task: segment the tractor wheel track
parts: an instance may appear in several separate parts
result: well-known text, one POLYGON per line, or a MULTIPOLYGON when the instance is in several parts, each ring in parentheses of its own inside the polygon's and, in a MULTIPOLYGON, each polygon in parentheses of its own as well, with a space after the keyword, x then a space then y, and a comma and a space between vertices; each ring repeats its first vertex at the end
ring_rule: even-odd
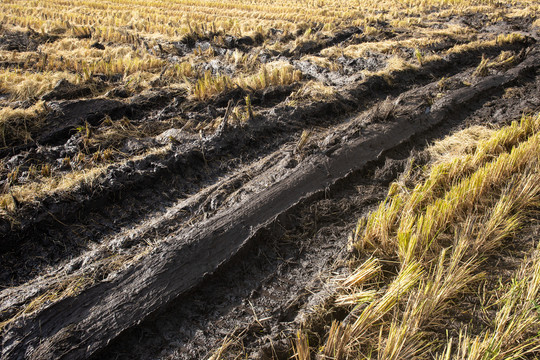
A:
MULTIPOLYGON (((391 113, 381 117, 379 108, 368 112, 333 133, 336 141, 327 141, 315 151, 308 155, 278 181, 273 183, 269 175, 283 170, 279 164, 262 174, 268 185, 244 196, 241 201, 220 209, 212 216, 189 227, 174 231, 142 260, 113 277, 82 291, 79 295, 61 300, 33 314, 20 318, 9 325, 2 339, 2 358, 75 359, 86 358, 105 348, 112 339, 194 288, 206 277, 219 271, 222 267, 251 246, 256 238, 260 237, 279 221, 299 212, 301 208, 348 182, 374 162, 383 160, 386 153, 394 150, 438 126, 468 106, 473 108, 496 92, 535 77, 540 63, 540 54, 535 46, 522 63, 502 74, 489 76, 472 86, 452 91, 429 107, 422 101, 408 101, 406 92, 391 113)), ((414 100, 415 89, 410 94, 414 100)))

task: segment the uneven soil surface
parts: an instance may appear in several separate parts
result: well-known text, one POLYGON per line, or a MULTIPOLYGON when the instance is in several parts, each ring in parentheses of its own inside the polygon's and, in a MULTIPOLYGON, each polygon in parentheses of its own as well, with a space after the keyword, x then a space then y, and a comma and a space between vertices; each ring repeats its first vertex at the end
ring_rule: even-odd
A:
MULTIPOLYGON (((59 163, 85 145, 81 133, 101 124, 128 116, 135 124, 159 124, 144 141, 124 139, 125 152, 152 146, 155 150, 106 167, 96 179, 63 193, 55 193, 31 202, 14 201, 13 208, 0 218, 0 320, 2 324, 1 357, 7 359, 192 359, 213 358, 288 359, 291 355, 291 338, 302 325, 322 319, 338 319, 344 314, 320 312, 336 291, 335 279, 348 273, 347 238, 357 219, 371 210, 387 194, 388 184, 409 166, 411 157, 421 162, 423 148, 433 140, 473 124, 506 124, 525 113, 540 111, 540 51, 535 33, 525 31, 522 40, 449 54, 417 68, 397 71, 390 82, 379 76, 359 80, 353 71, 372 65, 359 62, 345 65, 350 71, 332 75, 301 63, 290 53, 288 60, 303 71, 341 88, 333 98, 291 104, 287 99, 296 85, 272 87, 252 94, 255 114, 243 125, 224 122, 212 133, 191 133, 166 124, 179 113, 202 119, 225 115, 230 99, 243 98, 245 93, 230 93, 206 103, 188 101, 181 92, 159 87, 134 96, 85 98, 86 89, 69 87, 47 95, 49 128, 33 142, 1 150, 2 159, 13 166, 43 159, 59 163), (483 58, 495 59, 503 52, 514 55, 514 61, 478 71, 483 58)), ((13 34, 2 41, 4 47, 31 46, 40 38, 17 39, 23 35, 13 34)), ((315 47, 295 50, 315 54, 352 36, 354 32, 315 47)))

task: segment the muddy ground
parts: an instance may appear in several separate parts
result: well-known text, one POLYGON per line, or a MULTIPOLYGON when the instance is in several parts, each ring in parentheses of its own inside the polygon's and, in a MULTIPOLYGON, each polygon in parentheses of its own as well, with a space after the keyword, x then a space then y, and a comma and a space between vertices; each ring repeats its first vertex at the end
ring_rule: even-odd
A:
MULTIPOLYGON (((180 114, 199 123, 225 115, 229 99, 242 100, 247 92, 237 89, 206 102, 194 102, 175 89, 157 87, 135 95, 124 93, 120 87, 107 95, 87 98, 88 89, 61 84, 44 98, 48 105, 47 128, 33 142, 2 149, 0 155, 10 167, 28 168, 33 162, 46 161, 61 169, 63 158, 75 156, 86 145, 84 131, 98 133, 105 121, 117 121, 127 116, 134 125, 150 124, 145 138, 122 138, 116 145, 133 156, 126 161, 113 163, 92 182, 23 204, 14 198, 14 208, 0 219, 1 240, 0 267, 0 321, 5 322, 2 331, 2 358, 77 359, 203 359, 219 352, 223 358, 284 359, 291 357, 291 338, 300 327, 307 324, 314 328, 344 315, 326 311, 337 286, 334 279, 347 274, 347 238, 357 219, 374 208, 385 197, 389 184, 414 160, 421 164, 427 143, 472 124, 503 125, 520 118, 521 114, 540 111, 540 53, 536 33, 525 27, 523 40, 449 54, 418 68, 400 70, 389 81, 381 75, 359 80, 354 72, 381 62, 377 57, 347 61, 341 74, 333 74, 298 61, 295 53, 318 54, 323 48, 349 40, 357 33, 350 30, 320 44, 280 54, 305 73, 340 89, 333 98, 292 102, 289 98, 299 85, 275 86, 251 93, 255 113, 244 123, 223 123, 212 132, 185 131, 173 120, 180 114), (479 75, 476 71, 483 57, 493 59, 506 51, 516 58, 510 65, 494 67, 479 75), (140 152, 153 147, 160 150, 153 153, 140 152)), ((14 48, 21 34, 14 34, 3 43, 14 48)), ((23 38, 25 47, 31 47, 38 38, 23 38)), ((230 46, 245 47, 239 38, 230 46)))

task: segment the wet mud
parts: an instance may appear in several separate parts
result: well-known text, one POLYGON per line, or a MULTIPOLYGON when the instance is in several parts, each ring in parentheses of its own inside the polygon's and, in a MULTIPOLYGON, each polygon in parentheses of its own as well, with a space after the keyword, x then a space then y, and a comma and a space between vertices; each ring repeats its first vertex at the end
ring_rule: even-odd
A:
MULTIPOLYGON (((521 114, 540 110, 540 49, 531 36, 517 44, 503 44, 446 56, 423 67, 396 72, 391 82, 378 75, 365 80, 357 75, 358 69, 376 71, 383 67, 385 59, 342 59, 343 71, 337 73, 301 59, 336 44, 370 41, 360 30, 351 27, 323 41, 289 48, 280 54, 309 77, 341 89, 333 99, 302 102, 293 106, 288 100, 299 85, 277 86, 254 92, 236 89, 210 101, 194 101, 181 91, 157 87, 135 96, 118 89, 96 98, 85 98, 93 90, 63 82, 42 98, 47 102, 46 132, 41 132, 34 142, 0 150, 0 155, 13 170, 28 171, 31 165, 49 161, 62 171, 62 160, 94 146, 83 133, 99 134, 127 116, 136 129, 144 129, 144 136, 114 143, 133 158, 110 165, 93 182, 16 207, 9 217, 0 218, 1 241, 0 266, 0 322, 8 321, 2 332, 2 358, 77 359, 202 359, 223 350, 223 358, 284 359, 291 357, 291 338, 299 327, 322 318, 339 320, 343 313, 319 313, 336 293, 335 277, 347 274, 347 237, 357 218, 370 211, 386 194, 390 182, 406 169, 411 158, 422 159, 422 149, 431 141, 472 124, 504 124, 520 118, 521 114), (178 117, 202 124, 226 114, 230 99, 237 103, 251 95, 255 114, 243 123, 230 121, 212 131, 188 131, 178 117), (495 57, 505 50, 517 58, 511 66, 491 70, 482 77, 473 75, 482 57, 495 57), (140 151, 151 146, 162 150, 151 155, 140 151), (70 290, 70 294, 55 298, 55 294, 70 290)), ((221 47, 248 51, 259 39, 230 37, 221 47)), ((0 46, 13 43, 33 46, 33 35, 4 34, 0 46)), ((177 54, 188 52, 208 39, 188 39, 176 45, 177 54)), ((451 46, 454 42, 436 44, 438 51, 451 46)), ((378 36, 390 38, 400 35, 382 32, 378 36)))

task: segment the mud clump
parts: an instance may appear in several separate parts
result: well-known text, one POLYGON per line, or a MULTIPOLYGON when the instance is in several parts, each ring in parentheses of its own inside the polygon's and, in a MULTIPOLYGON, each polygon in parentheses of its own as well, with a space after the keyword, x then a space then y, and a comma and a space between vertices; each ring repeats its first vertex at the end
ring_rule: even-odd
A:
POLYGON ((69 100, 87 96, 92 94, 92 89, 87 85, 79 85, 73 84, 68 81, 64 79, 60 79, 56 84, 52 90, 41 97, 41 100, 47 101, 56 100, 69 100))
POLYGON ((103 119, 106 114, 112 117, 122 116, 125 112, 127 108, 126 104, 121 101, 97 98, 98 99, 61 101, 56 103, 48 104, 52 110, 46 121, 46 131, 44 131, 37 137, 37 141, 42 144, 52 143, 63 140, 69 137, 72 132, 77 131, 76 128, 86 123, 95 124, 103 119))

